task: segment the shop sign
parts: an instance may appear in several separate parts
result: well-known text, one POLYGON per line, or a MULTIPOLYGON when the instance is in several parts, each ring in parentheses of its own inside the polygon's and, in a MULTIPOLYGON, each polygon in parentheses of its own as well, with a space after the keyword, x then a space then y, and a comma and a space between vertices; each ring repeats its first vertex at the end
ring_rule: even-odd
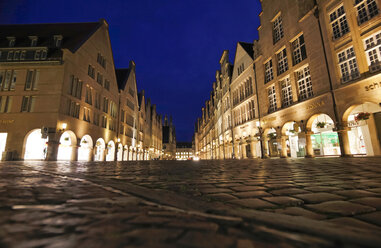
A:
POLYGON ((312 109, 325 105, 325 103, 322 99, 321 101, 313 103, 312 104, 307 106, 306 109, 308 110, 312 109))
POLYGON ((367 86, 365 86, 365 91, 369 91, 377 89, 381 87, 381 82, 374 82, 374 83, 367 86))
POLYGON ((0 120, 0 124, 13 124, 15 121, 16 120, 0 120))
POLYGON ((357 127, 366 125, 366 121, 362 120, 360 121, 349 121, 347 124, 347 126, 352 128, 353 127, 357 127))

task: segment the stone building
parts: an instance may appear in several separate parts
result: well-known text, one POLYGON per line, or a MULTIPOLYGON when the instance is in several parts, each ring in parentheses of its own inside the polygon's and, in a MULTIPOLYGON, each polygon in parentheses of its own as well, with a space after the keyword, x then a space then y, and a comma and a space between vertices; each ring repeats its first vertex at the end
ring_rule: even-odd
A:
POLYGON ((167 160, 175 160, 176 158, 176 134, 175 127, 172 122, 172 117, 169 118, 165 115, 162 130, 162 148, 163 152, 162 159, 167 160))
POLYGON ((192 160, 194 157, 194 151, 192 146, 192 142, 177 142, 176 145, 176 160, 192 160))
MULTIPOLYGON (((299 157, 353 155, 380 155, 381 115, 380 99, 381 21, 378 1, 344 0, 340 1, 286 0, 261 1, 262 9, 260 16, 261 25, 258 29, 260 39, 253 43, 252 66, 248 71, 253 71, 253 96, 249 94, 254 102, 254 118, 246 108, 240 107, 242 94, 246 98, 246 92, 238 88, 238 97, 236 91, 237 78, 234 73, 241 71, 240 53, 237 49, 231 88, 233 115, 232 121, 235 146, 235 154, 237 158, 243 158, 264 156, 275 157, 299 157), (241 125, 244 119, 248 124, 241 125)), ((209 121, 214 118, 205 114, 206 106, 197 124, 196 137, 198 138, 196 150, 204 159, 209 158, 201 153, 205 146, 201 141, 209 121)))
MULTIPOLYGON (((103 161, 149 159, 138 151, 139 109, 135 77, 134 63, 130 62, 130 68, 120 74, 115 72, 107 22, 103 19, 98 22, 90 23, 0 25, 0 105, 0 150, 3 159, 27 160, 36 159, 58 160, 103 161)), ((156 122, 156 127, 162 125, 156 122)))

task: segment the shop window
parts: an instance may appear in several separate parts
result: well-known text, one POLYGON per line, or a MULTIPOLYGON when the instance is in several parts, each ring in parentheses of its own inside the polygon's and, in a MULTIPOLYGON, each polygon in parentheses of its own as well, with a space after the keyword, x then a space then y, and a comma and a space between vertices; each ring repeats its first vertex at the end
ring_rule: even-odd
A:
POLYGON ((334 40, 339 38, 349 32, 349 28, 348 23, 346 18, 346 14, 344 8, 344 6, 341 6, 337 8, 337 9, 330 13, 329 17, 330 21, 331 29, 332 27, 333 38, 334 40))
POLYGON ((299 100, 304 100, 309 98, 313 96, 312 84, 311 80, 310 71, 308 66, 306 66, 306 67, 296 72, 296 76, 298 84, 299 96, 299 100))
POLYGON ((338 53, 338 59, 341 76, 341 81, 344 83, 350 81, 359 77, 359 72, 356 59, 355 53, 353 47, 351 47, 347 49, 338 53))
POLYGON ((376 0, 355 0, 355 7, 357 10, 357 16, 358 24, 360 25, 365 22, 369 20, 378 15, 379 11, 378 9, 376 0))

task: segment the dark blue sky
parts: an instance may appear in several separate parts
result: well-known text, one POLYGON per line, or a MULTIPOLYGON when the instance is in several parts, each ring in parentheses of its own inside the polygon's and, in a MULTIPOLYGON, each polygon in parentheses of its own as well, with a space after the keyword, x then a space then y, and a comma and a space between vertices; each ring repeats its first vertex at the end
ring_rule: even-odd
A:
POLYGON ((0 0, 0 24, 19 23, 82 22, 94 22, 104 17, 108 22, 116 68, 128 67, 129 60, 134 60, 136 64, 138 90, 144 89, 147 97, 151 98, 151 102, 157 104, 159 114, 167 114, 173 116, 178 141, 191 141, 194 129, 194 124, 197 117, 201 116, 201 108, 209 97, 210 92, 223 50, 230 49, 230 60, 233 62, 236 45, 238 41, 252 42, 257 36, 260 8, 259 0, 108 0, 68 0, 64 1, 42 0, 0 0))

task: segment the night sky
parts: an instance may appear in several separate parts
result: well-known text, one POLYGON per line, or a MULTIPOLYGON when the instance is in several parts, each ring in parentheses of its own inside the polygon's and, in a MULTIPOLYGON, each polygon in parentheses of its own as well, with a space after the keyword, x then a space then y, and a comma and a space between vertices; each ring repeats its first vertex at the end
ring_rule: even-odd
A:
POLYGON ((260 4, 258 0, 108 0, 68 0, 64 1, 42 0, 0 0, 0 24, 7 24, 73 22, 95 22, 104 17, 108 22, 116 68, 127 68, 130 60, 134 60, 136 64, 138 91, 144 89, 146 97, 151 98, 151 102, 157 105, 157 111, 161 114, 172 115, 176 127, 177 141, 191 141, 194 130, 194 124, 197 118, 201 116, 201 108, 209 97, 215 77, 215 73, 219 68, 219 60, 224 50, 228 49, 230 53, 230 60, 233 64, 236 45, 237 41, 251 42, 258 37, 257 30, 259 23, 260 4))

